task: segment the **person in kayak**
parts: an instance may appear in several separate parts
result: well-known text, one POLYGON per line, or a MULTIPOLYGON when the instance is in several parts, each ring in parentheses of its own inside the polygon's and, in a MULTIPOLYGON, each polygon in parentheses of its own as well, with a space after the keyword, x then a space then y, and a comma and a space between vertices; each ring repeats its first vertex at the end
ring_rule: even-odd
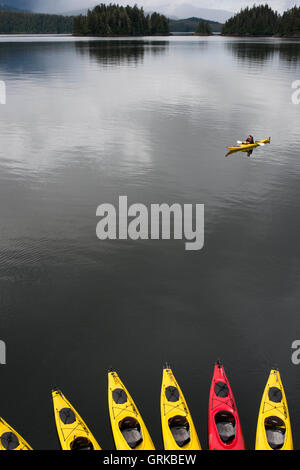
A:
POLYGON ((252 135, 249 135, 245 142, 247 144, 254 144, 254 139, 252 135))

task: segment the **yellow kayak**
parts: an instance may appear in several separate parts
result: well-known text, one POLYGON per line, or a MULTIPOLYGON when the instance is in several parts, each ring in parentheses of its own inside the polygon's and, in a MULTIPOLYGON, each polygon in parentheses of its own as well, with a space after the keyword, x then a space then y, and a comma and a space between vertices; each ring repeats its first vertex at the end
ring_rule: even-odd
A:
POLYGON ((291 426, 288 408, 284 390, 278 370, 271 370, 269 378, 263 394, 258 419, 255 450, 293 450, 293 446, 291 426))
POLYGON ((0 450, 33 450, 29 444, 7 423, 5 422, 3 418, 0 418, 0 450))
POLYGON ((108 373, 108 396, 109 410, 112 430, 114 438, 115 444, 117 450, 155 450, 152 440, 141 416, 132 398, 116 372, 113 371, 108 373))
POLYGON ((250 150, 261 145, 261 144, 265 144, 270 143, 271 139, 272 138, 267 138, 267 139, 256 141, 253 144, 243 143, 238 146, 226 147, 228 150, 233 151, 250 150))
POLYGON ((57 430, 62 450, 101 450, 101 448, 89 429, 86 424, 74 408, 65 397, 60 390, 56 389, 52 391, 52 393, 54 412, 57 430))
POLYGON ((161 420, 164 445, 164 450, 201 450, 201 446, 198 437, 192 418, 183 394, 170 368, 165 368, 163 371, 163 375, 161 393, 161 420))

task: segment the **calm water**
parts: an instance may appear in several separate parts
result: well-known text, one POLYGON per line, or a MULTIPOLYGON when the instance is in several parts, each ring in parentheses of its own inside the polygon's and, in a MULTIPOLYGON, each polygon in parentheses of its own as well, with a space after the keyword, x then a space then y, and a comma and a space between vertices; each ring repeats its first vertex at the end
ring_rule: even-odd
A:
POLYGON ((1 313, 0 336, 7 344, 7 366, 1 366, 1 413, 35 448, 58 449, 50 395, 52 386, 59 386, 89 424, 103 448, 113 448, 107 405, 107 368, 115 367, 137 402, 157 447, 162 448, 159 404, 162 364, 170 362, 187 398, 203 447, 207 446, 207 403, 213 364, 218 357, 223 360, 236 397, 248 447, 253 447, 260 400, 270 368, 277 364, 281 371, 290 409, 296 447, 300 449, 300 366, 291 365, 291 342, 299 337, 300 278, 299 221, 300 190, 299 127, 300 106, 291 104, 292 82, 300 77, 300 41, 178 37, 132 40, 75 41, 71 38, 0 37, 0 79, 7 82, 7 104, 0 106, 1 145, 0 150, 0 301, 1 313), (186 253, 182 241, 99 241, 95 234, 97 205, 106 202, 117 203, 119 195, 128 195, 129 203, 205 203, 205 250, 186 253), (250 158, 240 153, 225 159, 225 147, 250 134, 259 139, 272 136, 272 145, 257 149, 250 158))

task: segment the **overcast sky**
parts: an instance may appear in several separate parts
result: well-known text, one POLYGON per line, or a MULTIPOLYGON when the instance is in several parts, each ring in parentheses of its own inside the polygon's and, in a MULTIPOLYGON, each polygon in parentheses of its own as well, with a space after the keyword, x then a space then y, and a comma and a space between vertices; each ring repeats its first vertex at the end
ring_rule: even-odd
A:
MULTIPOLYGON (((161 7, 173 5, 175 6, 183 4, 188 4, 200 8, 219 9, 232 11, 236 11, 248 5, 267 3, 275 9, 282 12, 284 10, 290 8, 296 4, 300 6, 300 0, 228 0, 116 0, 116 3, 125 4, 136 4, 143 6, 148 10, 152 10, 157 6, 161 6, 161 7)), ((84 6, 90 6, 97 3, 97 1, 93 2, 93 0, 68 0, 69 5, 71 2, 74 8, 81 8, 84 6)))

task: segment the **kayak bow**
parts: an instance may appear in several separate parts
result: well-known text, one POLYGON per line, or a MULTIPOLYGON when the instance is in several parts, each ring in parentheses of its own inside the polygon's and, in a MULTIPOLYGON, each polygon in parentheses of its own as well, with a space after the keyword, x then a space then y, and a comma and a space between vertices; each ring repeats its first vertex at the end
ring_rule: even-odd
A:
POLYGON ((263 395, 259 412, 257 427, 255 450, 293 450, 293 444, 291 426, 287 402, 283 386, 281 380, 279 370, 272 369, 270 373, 263 395))
POLYGON ((155 448, 145 424, 132 398, 116 372, 114 371, 108 373, 108 396, 109 410, 112 430, 114 438, 115 444, 117 450, 155 450, 155 448))
POLYGON ((52 394, 55 418, 57 430, 62 450, 101 450, 101 448, 84 421, 62 393, 60 390, 56 389, 52 391, 52 394))
POLYGON ((31 446, 7 423, 5 422, 3 418, 0 418, 0 450, 32 450, 31 446))
POLYGON ((209 450, 245 450, 245 446, 241 426, 235 401, 229 382, 227 378, 222 363, 216 363, 214 369, 214 373, 211 385, 209 401, 208 431, 209 433, 209 450))
POLYGON ((201 450, 201 446, 197 434, 192 418, 183 394, 170 368, 165 368, 163 371, 163 377, 161 391, 161 419, 164 447, 165 450, 201 450))
POLYGON ((235 151, 246 150, 250 150, 259 146, 262 144, 266 144, 271 142, 271 138, 269 136, 269 138, 262 140, 256 141, 253 144, 243 143, 238 146, 226 147, 229 151, 235 151))

